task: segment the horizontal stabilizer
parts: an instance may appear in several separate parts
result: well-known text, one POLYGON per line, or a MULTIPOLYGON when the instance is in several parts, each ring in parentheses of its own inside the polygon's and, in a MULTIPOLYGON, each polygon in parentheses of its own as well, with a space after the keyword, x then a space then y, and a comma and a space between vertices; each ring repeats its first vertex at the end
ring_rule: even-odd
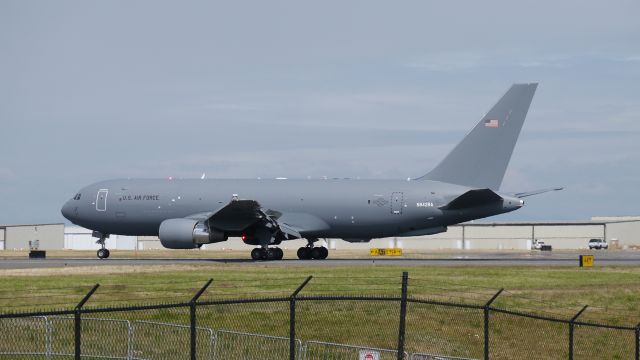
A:
POLYGON ((559 191, 564 189, 564 187, 558 187, 554 188, 551 188, 536 190, 528 192, 515 193, 514 196, 518 198, 522 198, 530 196, 536 195, 553 191, 559 191))
POLYGON ((499 195, 489 189, 473 189, 475 190, 470 190, 459 196, 440 209, 447 210, 452 210, 472 208, 487 205, 491 203, 502 201, 504 199, 499 195))

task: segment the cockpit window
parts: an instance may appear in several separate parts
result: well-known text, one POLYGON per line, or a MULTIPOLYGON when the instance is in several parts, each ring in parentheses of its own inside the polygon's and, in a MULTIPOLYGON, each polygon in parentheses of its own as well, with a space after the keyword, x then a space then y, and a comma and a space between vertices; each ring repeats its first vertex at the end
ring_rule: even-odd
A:
POLYGON ((75 200, 80 200, 81 196, 81 193, 77 193, 73 198, 75 200))

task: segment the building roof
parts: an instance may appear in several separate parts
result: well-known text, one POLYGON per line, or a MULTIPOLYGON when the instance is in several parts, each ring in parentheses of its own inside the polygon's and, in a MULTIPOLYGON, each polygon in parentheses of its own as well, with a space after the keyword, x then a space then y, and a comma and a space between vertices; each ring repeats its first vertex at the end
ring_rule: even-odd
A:
POLYGON ((28 227, 37 226, 51 226, 66 225, 63 223, 37 223, 35 224, 5 224, 7 225, 0 224, 0 228, 22 227, 25 227, 30 226, 28 227))
POLYGON ((560 226, 583 225, 604 225, 612 223, 639 222, 640 220, 640 216, 602 216, 598 217, 594 217, 590 220, 549 221, 514 221, 492 222, 468 222, 458 225, 469 226, 560 226))

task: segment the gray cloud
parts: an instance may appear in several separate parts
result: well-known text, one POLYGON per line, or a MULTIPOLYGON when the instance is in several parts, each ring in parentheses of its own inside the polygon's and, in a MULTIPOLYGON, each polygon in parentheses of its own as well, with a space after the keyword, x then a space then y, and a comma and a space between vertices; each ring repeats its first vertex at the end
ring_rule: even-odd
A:
POLYGON ((11 179, 15 177, 16 176, 14 172, 10 169, 8 168, 0 167, 0 179, 11 179))
POLYGON ((0 118, 3 136, 0 143, 0 223, 61 221, 59 205, 86 183, 113 177, 198 177, 205 171, 208 177, 349 177, 404 178, 423 175, 449 150, 513 82, 540 81, 540 86, 503 187, 514 192, 558 185, 568 185, 567 191, 530 200, 526 208, 508 216, 516 219, 585 218, 595 214, 637 213, 637 183, 640 175, 639 118, 640 69, 638 65, 640 22, 636 21, 640 3, 630 0, 611 2, 494 0, 486 2, 384 2, 372 1, 303 3, 294 1, 246 2, 89 2, 76 1, 42 2, 4 1, 0 3, 0 118))

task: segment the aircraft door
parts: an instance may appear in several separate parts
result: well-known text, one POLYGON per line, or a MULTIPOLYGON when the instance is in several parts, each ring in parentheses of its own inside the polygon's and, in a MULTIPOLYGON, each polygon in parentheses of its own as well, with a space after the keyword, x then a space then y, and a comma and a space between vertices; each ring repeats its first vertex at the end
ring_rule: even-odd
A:
POLYGON ((402 214, 402 209, 404 205, 403 193, 401 192, 393 192, 391 196, 391 213, 394 214, 402 214))
POLYGON ((97 194, 96 203, 96 210, 99 211, 106 211, 106 205, 108 193, 108 189, 100 189, 97 194))

